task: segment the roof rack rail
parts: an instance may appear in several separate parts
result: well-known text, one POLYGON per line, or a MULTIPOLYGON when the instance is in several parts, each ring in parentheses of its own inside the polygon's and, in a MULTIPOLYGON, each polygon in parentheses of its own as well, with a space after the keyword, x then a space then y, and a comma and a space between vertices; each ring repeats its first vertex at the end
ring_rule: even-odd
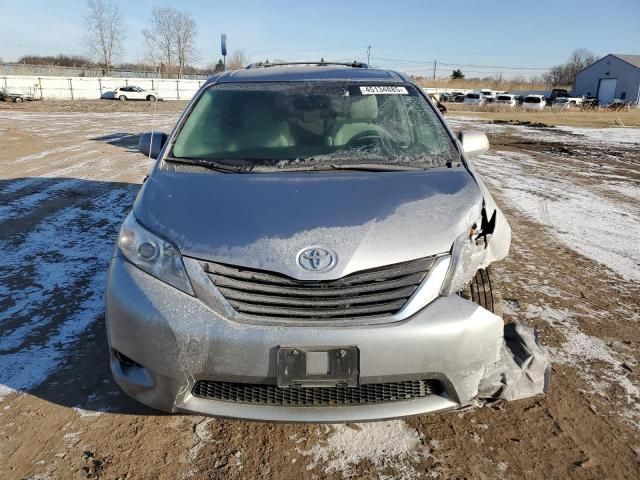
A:
POLYGON ((319 61, 306 61, 284 62, 276 62, 272 63, 267 60, 265 62, 261 62, 253 63, 247 66, 246 69, 260 68, 264 68, 280 66, 301 65, 310 65, 323 66, 336 65, 349 67, 356 68, 369 68, 369 65, 363 62, 354 61, 349 63, 350 62, 327 62, 322 59, 319 61))

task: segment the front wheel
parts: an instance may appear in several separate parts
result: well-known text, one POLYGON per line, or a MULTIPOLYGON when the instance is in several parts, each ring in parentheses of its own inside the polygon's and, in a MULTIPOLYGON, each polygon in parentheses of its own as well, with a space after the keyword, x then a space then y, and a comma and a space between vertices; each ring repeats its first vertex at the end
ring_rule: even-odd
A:
POLYGON ((499 316, 502 316, 502 298, 498 286, 498 282, 491 279, 492 270, 489 266, 488 268, 478 270, 471 282, 460 294, 464 298, 470 300, 489 311, 499 316))
POLYGON ((127 101, 127 97, 123 95, 122 95, 118 97, 120 101, 127 101))
POLYGON ((155 102, 157 100, 155 96, 151 95, 149 95, 148 97, 147 95, 147 100, 151 102, 155 102))
POLYGON ((14 100, 15 103, 22 103, 23 101, 24 100, 20 97, 15 97, 14 100))

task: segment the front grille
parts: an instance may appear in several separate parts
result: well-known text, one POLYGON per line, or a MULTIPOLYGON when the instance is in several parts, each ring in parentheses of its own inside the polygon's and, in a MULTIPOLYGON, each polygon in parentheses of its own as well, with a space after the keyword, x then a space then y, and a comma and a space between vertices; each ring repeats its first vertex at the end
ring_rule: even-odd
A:
POLYGON ((331 387, 318 387, 304 388, 300 387, 282 388, 275 385, 248 384, 202 380, 197 381, 192 391, 194 396, 206 399, 237 403, 280 406, 307 407, 333 407, 342 406, 365 405, 412 400, 438 394, 442 392, 440 381, 424 379, 392 383, 368 384, 352 387, 341 386, 331 387))
POLYGON ((238 312, 252 316, 285 318, 322 319, 335 319, 394 314, 402 308, 422 281, 433 264, 434 256, 374 269, 357 272, 336 280, 324 281, 301 281, 281 274, 208 262, 203 262, 203 267, 213 282, 222 294, 238 312))

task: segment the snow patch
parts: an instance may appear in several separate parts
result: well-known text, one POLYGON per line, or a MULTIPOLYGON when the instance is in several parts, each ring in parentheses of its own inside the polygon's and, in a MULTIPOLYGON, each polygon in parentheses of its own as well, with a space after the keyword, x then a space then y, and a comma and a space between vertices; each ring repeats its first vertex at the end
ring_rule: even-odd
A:
POLYGON ((640 250, 637 245, 637 239, 640 234, 640 219, 630 208, 612 202, 593 188, 572 183, 564 176, 555 174, 531 156, 515 152, 498 152, 477 157, 476 163, 487 182, 498 188, 511 204, 527 216, 547 227, 560 241, 575 251, 599 263, 603 264, 627 280, 640 281, 640 250))
POLYGON ((3 360, 0 366, 0 396, 14 390, 27 390, 40 384, 56 369, 80 334, 102 313, 106 270, 111 254, 118 226, 127 208, 133 201, 134 189, 119 187, 92 200, 90 208, 69 207, 44 220, 40 226, 29 232, 18 247, 6 240, 0 243, 0 280, 17 283, 8 292, 11 306, 0 313, 0 327, 7 325, 0 338, 0 352, 3 360), (37 277, 25 286, 12 279, 12 274, 35 262, 38 266, 37 277), (64 292, 70 291, 79 281, 81 286, 73 307, 63 304, 56 308, 64 292), (60 320, 61 310, 69 308, 69 313, 60 320), (44 338, 37 338, 39 331, 44 332, 44 338), (12 323, 19 325, 11 328, 12 323))
POLYGON ((194 444, 188 451, 188 459, 192 460, 196 459, 199 452, 203 446, 211 440, 211 434, 207 427, 213 420, 212 418, 204 418, 199 422, 195 424, 193 430, 195 438, 194 444))
POLYGON ((565 132, 583 137, 590 141, 594 142, 610 144, 623 144, 640 145, 640 129, 636 128, 588 128, 568 126, 558 126, 557 128, 565 132))
MULTIPOLYGON (((212 418, 203 418, 193 426, 193 431, 195 439, 193 445, 187 450, 186 457, 183 461, 186 463, 191 463, 198 458, 197 457, 200 451, 212 438, 210 431, 207 427, 214 419, 212 418)), ((193 478, 199 471, 193 466, 183 476, 183 478, 193 478)))
POLYGON ((306 468, 310 470, 321 464, 324 473, 336 473, 348 476, 353 474, 352 468, 359 463, 366 460, 370 462, 379 470, 383 468, 392 468, 399 478, 418 478, 421 474, 411 465, 426 456, 430 456, 430 452, 418 449, 422 443, 420 435, 403 420, 381 422, 350 425, 334 425, 328 437, 306 451, 297 449, 300 454, 312 457, 312 461, 306 468))
POLYGON ((466 130, 475 130, 487 133, 507 133, 531 140, 558 142, 567 144, 594 145, 616 145, 621 146, 640 145, 640 128, 623 128, 615 127, 599 128, 564 126, 564 125, 536 127, 524 125, 501 123, 494 123, 478 118, 457 116, 447 118, 448 125, 455 131, 466 130))
POLYGON ((626 396, 625 400, 631 410, 619 412, 623 416, 640 427, 640 387, 632 382, 622 364, 630 359, 621 358, 620 354, 614 351, 603 339, 585 334, 579 327, 571 312, 564 309, 557 309, 547 306, 528 305, 525 311, 526 319, 540 318, 559 330, 566 339, 561 348, 550 348, 554 362, 566 364, 576 367, 581 376, 589 383, 593 393, 598 393, 611 384, 618 384, 624 391, 626 396), (605 363, 608 367, 595 372, 592 364, 597 361, 605 363))

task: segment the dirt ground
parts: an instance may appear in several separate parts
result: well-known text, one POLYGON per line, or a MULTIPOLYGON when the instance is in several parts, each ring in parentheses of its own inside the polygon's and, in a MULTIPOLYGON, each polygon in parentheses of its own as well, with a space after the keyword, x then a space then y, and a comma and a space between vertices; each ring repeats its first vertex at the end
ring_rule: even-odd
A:
POLYGON ((0 479, 259 479, 342 478, 565 479, 640 478, 640 248, 636 245, 640 230, 640 130, 512 125, 471 118, 471 113, 449 119, 452 128, 487 131, 494 148, 475 162, 510 219, 514 236, 510 256, 495 267, 503 285, 505 318, 535 325, 549 348, 553 364, 552 387, 546 396, 441 414, 375 423, 338 425, 292 425, 253 423, 154 412, 121 394, 108 370, 103 310, 105 271, 119 226, 152 163, 134 150, 139 134, 152 128, 170 130, 184 103, 160 102, 155 107, 145 102, 40 102, 0 105, 0 441, 0 479))
POLYGON ((71 112, 94 113, 127 112, 149 112, 170 113, 181 112, 187 104, 187 101, 161 101, 157 102, 137 101, 126 101, 106 100, 54 100, 34 101, 18 103, 10 102, 0 102, 0 111, 44 112, 71 112))
POLYGON ((565 109, 557 109, 547 108, 542 111, 525 111, 520 108, 499 107, 491 104, 480 107, 468 106, 450 102, 445 104, 451 117, 472 115, 476 118, 502 122, 525 122, 541 124, 552 126, 558 125, 582 127, 640 127, 640 108, 633 108, 616 111, 603 108, 595 110, 565 109))

